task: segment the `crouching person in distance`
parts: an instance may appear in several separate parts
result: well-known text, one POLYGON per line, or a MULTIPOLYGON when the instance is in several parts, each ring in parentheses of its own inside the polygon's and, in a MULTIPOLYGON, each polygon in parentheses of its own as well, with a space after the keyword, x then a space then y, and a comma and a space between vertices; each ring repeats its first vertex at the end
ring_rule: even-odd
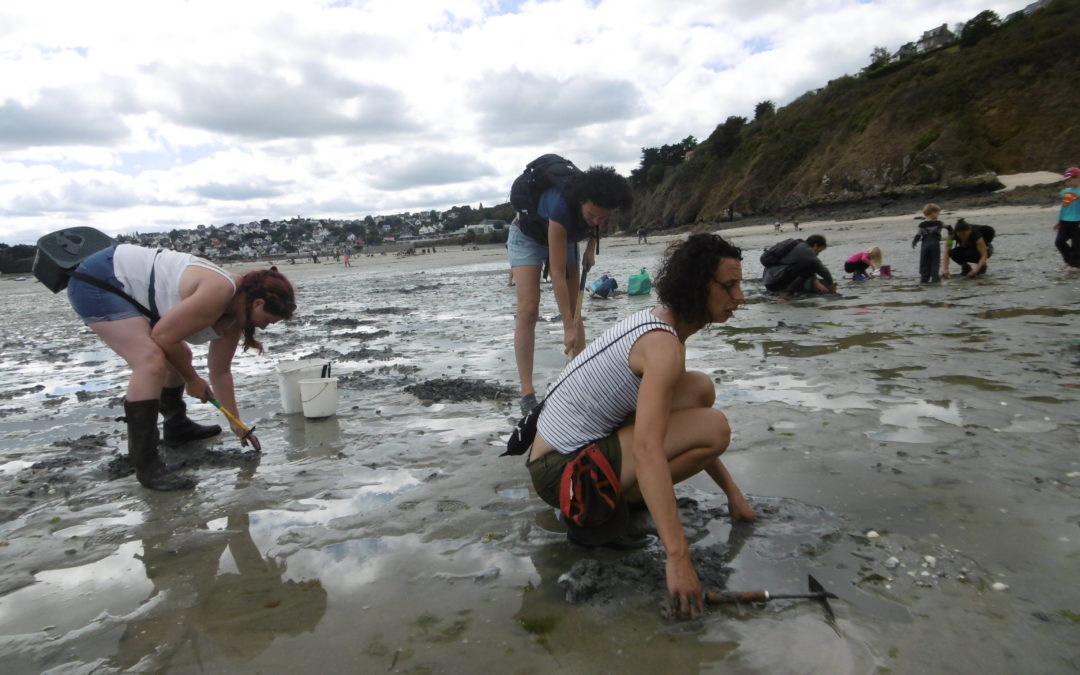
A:
MULTIPOLYGON (((231 365, 237 347, 243 337, 243 347, 263 351, 254 330, 291 317, 296 309, 294 288, 285 276, 275 270, 253 270, 242 275, 232 274, 203 259, 185 253, 145 248, 127 244, 101 250, 81 262, 76 271, 113 285, 161 316, 154 325, 129 300, 76 278, 68 284, 68 300, 85 324, 131 367, 131 374, 124 404, 128 438, 128 453, 141 485, 156 490, 179 490, 194 487, 192 479, 170 473, 158 455, 158 414, 164 416, 164 441, 175 444, 220 434, 220 427, 199 425, 188 418, 183 393, 205 402, 213 397, 238 418, 231 365), (193 368, 190 344, 208 343, 209 384, 193 368)), ((234 425, 232 431, 258 449, 258 440, 234 425)))
POLYGON ((625 536, 628 503, 644 503, 653 517, 666 554, 666 585, 679 616, 696 616, 703 608, 703 595, 676 507, 673 485, 705 470, 726 495, 733 522, 752 518, 756 515, 719 458, 730 442, 730 429, 725 414, 714 408, 715 388, 708 374, 685 370, 685 340, 709 324, 727 321, 743 300, 740 250, 715 234, 697 234, 669 246, 654 284, 661 304, 629 316, 605 332, 569 364, 551 388, 538 418, 536 434, 527 463, 537 494, 563 512, 570 540, 586 545, 634 545, 625 536), (594 471, 581 471, 577 465, 584 459, 594 471), (601 480, 589 481, 588 476, 602 476, 601 480))

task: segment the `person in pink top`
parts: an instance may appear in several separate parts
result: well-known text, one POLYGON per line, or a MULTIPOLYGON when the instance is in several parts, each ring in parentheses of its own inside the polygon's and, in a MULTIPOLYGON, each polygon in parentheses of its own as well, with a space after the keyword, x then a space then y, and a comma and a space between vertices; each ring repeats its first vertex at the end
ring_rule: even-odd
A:
POLYGON ((882 260, 882 253, 880 247, 874 246, 868 250, 858 252, 847 259, 844 264, 844 272, 852 274, 852 280, 859 281, 864 280, 875 276, 871 269, 876 270, 881 266, 882 260))

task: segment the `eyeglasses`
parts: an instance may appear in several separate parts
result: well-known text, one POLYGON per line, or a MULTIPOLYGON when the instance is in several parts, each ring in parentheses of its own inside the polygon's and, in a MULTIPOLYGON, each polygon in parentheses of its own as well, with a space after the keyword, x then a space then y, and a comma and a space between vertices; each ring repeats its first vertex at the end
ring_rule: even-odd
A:
POLYGON ((730 294, 732 289, 737 285, 741 283, 742 279, 735 279, 724 282, 719 281, 711 277, 710 281, 718 285, 723 289, 730 294))

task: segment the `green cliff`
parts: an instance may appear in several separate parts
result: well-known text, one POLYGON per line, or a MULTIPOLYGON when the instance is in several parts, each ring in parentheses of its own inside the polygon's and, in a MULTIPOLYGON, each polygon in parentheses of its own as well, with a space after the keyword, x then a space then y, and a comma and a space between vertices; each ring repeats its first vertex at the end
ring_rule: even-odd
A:
POLYGON ((771 104, 760 105, 754 121, 730 117, 684 158, 644 148, 642 166, 633 172, 636 202, 622 223, 624 227, 668 228, 697 223, 715 223, 746 216, 768 216, 786 220, 817 209, 896 197, 986 191, 1000 187, 994 175, 1041 170, 1059 170, 1080 162, 1080 0, 1058 0, 1030 15, 1013 17, 978 35, 929 52, 868 67, 860 75, 841 77, 773 112, 771 104))

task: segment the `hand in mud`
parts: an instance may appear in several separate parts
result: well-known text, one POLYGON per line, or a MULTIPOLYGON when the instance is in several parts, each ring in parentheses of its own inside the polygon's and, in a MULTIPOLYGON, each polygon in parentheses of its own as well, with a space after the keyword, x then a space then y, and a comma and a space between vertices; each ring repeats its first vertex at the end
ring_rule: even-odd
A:
POLYGON ((209 384, 202 378, 197 376, 193 379, 185 383, 185 390, 188 395, 204 403, 210 399, 215 398, 209 384))
POLYGON ((233 433, 240 439, 242 447, 246 446, 250 443, 253 448, 257 451, 261 451, 261 444, 258 439, 254 434, 247 431, 234 424, 230 423, 230 427, 233 433))
POLYGON ((945 279, 951 279, 952 277, 948 270, 943 270, 941 276, 945 279))
POLYGON ((703 596, 699 579, 688 555, 673 558, 669 556, 666 561, 666 577, 671 610, 670 617, 680 619, 695 618, 704 611, 703 596))

